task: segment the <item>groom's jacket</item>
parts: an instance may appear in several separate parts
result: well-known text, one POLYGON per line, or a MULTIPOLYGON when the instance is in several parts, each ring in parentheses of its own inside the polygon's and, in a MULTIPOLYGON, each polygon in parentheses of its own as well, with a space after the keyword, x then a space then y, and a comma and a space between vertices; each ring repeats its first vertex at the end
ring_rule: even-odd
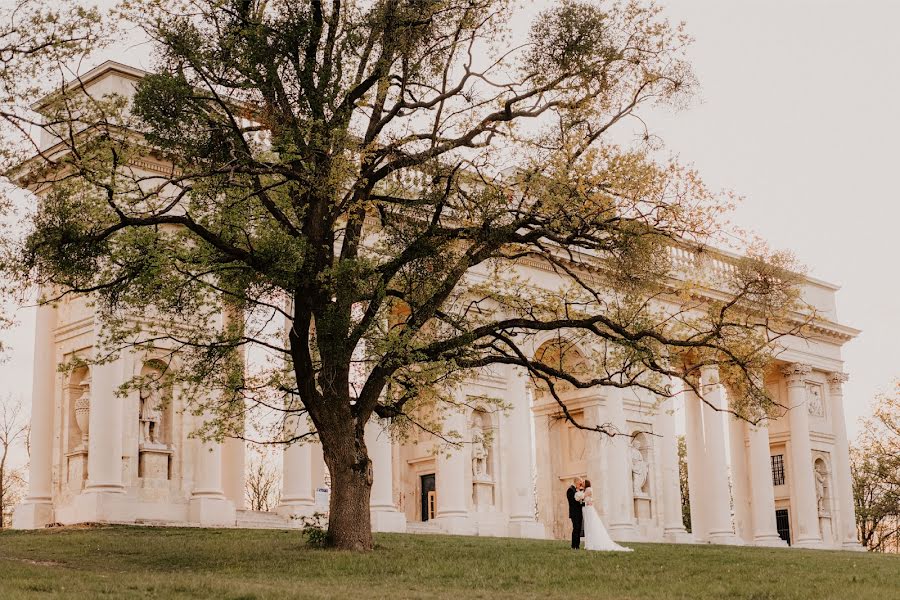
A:
POLYGON ((567 489, 566 495, 569 507, 569 519, 578 519, 582 517, 582 504, 575 499, 576 487, 573 485, 567 489))

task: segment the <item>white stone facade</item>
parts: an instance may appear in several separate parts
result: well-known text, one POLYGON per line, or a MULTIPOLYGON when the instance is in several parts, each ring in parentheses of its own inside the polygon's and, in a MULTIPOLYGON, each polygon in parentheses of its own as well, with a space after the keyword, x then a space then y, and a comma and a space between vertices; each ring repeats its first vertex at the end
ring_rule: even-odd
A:
MULTIPOLYGON (((779 403, 790 408, 780 418, 754 426, 715 410, 728 408, 729 396, 713 367, 703 370, 699 387, 702 397, 686 388, 677 400, 656 398, 641 390, 611 388, 563 392, 567 408, 584 424, 609 424, 626 435, 607 437, 582 431, 560 418, 559 406, 515 368, 497 367, 453 390, 470 410, 449 415, 445 427, 461 433, 465 442, 456 452, 441 450, 436 437, 421 432, 395 443, 378 422, 370 423, 366 436, 375 474, 371 501, 374 528, 379 531, 440 531, 457 534, 551 538, 568 537, 565 489, 577 475, 591 479, 599 512, 615 540, 688 542, 779 546, 787 536, 795 547, 858 549, 850 481, 849 456, 841 387, 845 380, 840 347, 859 332, 836 321, 835 286, 808 278, 802 296, 819 314, 808 339, 787 339, 778 367, 765 374, 765 384, 779 403), (682 524, 676 438, 676 405, 683 406, 693 530, 689 534, 682 524), (478 403, 484 397, 500 398, 510 409, 502 412, 478 403)), ((203 443, 188 435, 202 424, 202 418, 191 415, 177 389, 162 390, 165 400, 157 411, 154 399, 138 391, 120 398, 115 392, 119 384, 159 368, 158 355, 124 353, 111 362, 62 373, 57 367, 78 358, 93 358, 99 337, 98 321, 83 298, 37 309, 29 495, 15 512, 14 527, 35 528, 52 523, 111 522, 230 526, 262 523, 272 526, 297 525, 295 518, 321 510, 316 493, 327 484, 321 449, 314 443, 291 446, 284 451, 282 501, 271 519, 260 521, 243 510, 244 450, 242 442, 203 443)), ((139 73, 107 63, 84 84, 126 93, 139 73)), ((672 261, 685 272, 728 267, 728 256, 703 259, 673 248, 672 261)), ((558 287, 558 276, 539 263, 522 261, 519 277, 537 286, 558 287)))

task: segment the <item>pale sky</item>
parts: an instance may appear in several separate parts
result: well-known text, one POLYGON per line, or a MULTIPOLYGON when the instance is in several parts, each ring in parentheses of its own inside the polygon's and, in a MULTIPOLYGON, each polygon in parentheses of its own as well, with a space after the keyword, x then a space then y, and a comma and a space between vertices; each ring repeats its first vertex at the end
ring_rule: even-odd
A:
MULTIPOLYGON (((791 248, 812 276, 842 285, 837 297, 839 321, 864 330, 860 337, 844 346, 845 370, 852 376, 844 391, 850 439, 856 436, 858 417, 865 415, 876 392, 888 390, 893 379, 900 376, 900 268, 900 243, 897 229, 900 213, 895 177, 900 139, 900 39, 895 30, 900 19, 900 3, 889 0, 671 0, 661 2, 672 20, 684 20, 696 41, 689 53, 701 86, 700 95, 686 111, 655 115, 650 127, 666 141, 666 150, 695 165, 711 187, 731 189, 746 199, 733 218, 740 227, 754 231, 777 248, 791 248)), ((30 399, 33 322, 33 309, 20 309, 18 327, 0 334, 9 349, 0 373, 4 392, 30 399)), ((113 51, 109 57, 139 67, 150 67, 146 45, 113 51)), ((518 17, 524 20, 531 11, 526 9, 518 17)), ((550 3, 537 1, 532 10, 550 3)))
POLYGON ((773 246, 791 249, 808 268, 811 275, 843 286, 836 296, 840 322, 863 330, 861 336, 844 346, 843 357, 850 380, 845 387, 846 413, 851 440, 856 435, 858 418, 868 413, 871 400, 900 376, 900 267, 900 206, 896 181, 900 121, 900 38, 895 31, 900 18, 900 3, 890 0, 754 0, 672 0, 664 3, 671 19, 684 20, 696 41, 690 55, 702 88, 700 101, 656 126, 670 150, 693 162, 710 185, 731 188, 746 199, 735 215, 735 222, 765 237, 773 246))

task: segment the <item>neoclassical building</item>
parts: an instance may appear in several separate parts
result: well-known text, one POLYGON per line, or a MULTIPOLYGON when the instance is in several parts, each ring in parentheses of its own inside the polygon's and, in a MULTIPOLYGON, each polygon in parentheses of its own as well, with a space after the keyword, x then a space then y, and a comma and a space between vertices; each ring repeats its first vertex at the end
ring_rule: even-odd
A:
MULTIPOLYGON (((684 542, 858 549, 842 391, 846 376, 841 358, 841 346, 860 332, 838 322, 834 285, 806 277, 802 297, 817 312, 809 337, 786 340, 777 365, 764 375, 766 387, 785 410, 780 416, 755 426, 722 412, 731 400, 714 367, 703 369, 697 392, 688 386, 674 398, 657 398, 642 390, 610 388, 563 391, 563 399, 575 418, 586 424, 608 424, 627 435, 605 436, 580 430, 561 417, 558 404, 513 366, 486 370, 452 391, 468 411, 449 413, 445 428, 462 433, 464 444, 450 451, 424 431, 395 441, 379 423, 370 423, 367 442, 375 471, 371 502, 374 529, 381 531, 427 531, 474 535, 564 538, 569 534, 565 490, 576 476, 592 480, 599 512, 615 540, 684 542), (688 533, 682 521, 677 436, 683 433, 686 444, 692 529, 688 533), (484 397, 500 398, 506 410, 479 403, 484 397)), ((110 362, 61 371, 58 366, 94 357, 102 327, 87 299, 78 297, 39 307, 36 321, 29 494, 14 514, 15 528, 37 528, 53 523, 105 522, 268 527, 297 526, 297 517, 326 509, 328 477, 317 443, 295 444, 283 450, 281 502, 272 514, 245 510, 245 447, 243 441, 203 442, 190 435, 205 419, 188 411, 180 390, 172 387, 116 395, 119 385, 136 377, 152 377, 162 369, 167 348, 122 354, 110 362)), ((82 85, 94 93, 129 93, 142 71, 107 62, 82 77, 82 85)), ((733 267, 735 256, 673 247, 671 257, 677 272, 692 277, 733 267)), ((555 286, 557 275, 540 262, 521 261, 518 276, 538 286, 555 286)), ((150 158, 133 167, 152 175, 157 165, 150 158)), ((588 350, 565 357, 566 361, 586 360, 588 350)), ((538 339, 532 353, 548 351, 538 339)))

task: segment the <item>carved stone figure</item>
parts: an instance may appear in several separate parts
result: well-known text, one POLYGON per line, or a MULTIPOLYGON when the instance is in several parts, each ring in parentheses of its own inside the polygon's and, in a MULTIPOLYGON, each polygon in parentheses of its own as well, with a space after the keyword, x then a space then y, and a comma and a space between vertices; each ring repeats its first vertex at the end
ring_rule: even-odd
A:
POLYGON ((640 449, 640 440, 634 439, 631 445, 631 465, 633 484, 633 491, 634 495, 639 496, 644 494, 643 489, 648 477, 649 471, 649 467, 640 449))
POLYGON ((141 438, 142 442, 149 444, 160 444, 159 436, 162 424, 162 417, 161 410, 157 396, 153 389, 141 389, 140 396, 140 414, 141 438))
POLYGON ((823 462, 817 462, 814 470, 816 495, 818 512, 819 516, 824 516, 828 514, 826 502, 827 478, 827 469, 823 462))
MULTIPOLYGON (((483 433, 474 433, 472 447, 472 463, 473 475, 477 478, 483 478, 487 477, 487 461, 488 455, 485 438, 483 433)), ((480 428, 476 426, 476 431, 481 432, 480 428)))

